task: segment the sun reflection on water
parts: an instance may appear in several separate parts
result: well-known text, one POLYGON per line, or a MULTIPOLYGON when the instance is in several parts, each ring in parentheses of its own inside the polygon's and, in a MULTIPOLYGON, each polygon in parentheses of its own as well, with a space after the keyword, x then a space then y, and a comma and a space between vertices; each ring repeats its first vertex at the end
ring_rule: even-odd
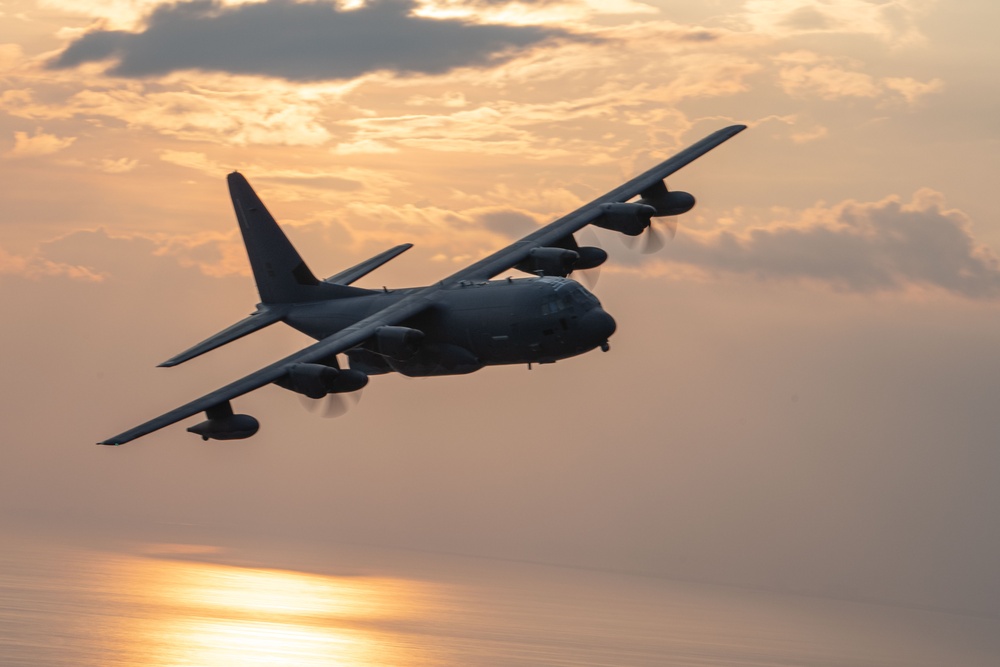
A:
POLYGON ((119 570, 124 594, 130 598, 130 619, 114 632, 115 652, 124 651, 130 664, 163 666, 186 665, 205 667, 225 667, 241 665, 284 665, 300 667, 340 665, 347 667, 425 664, 417 648, 400 641, 399 626, 419 606, 425 585, 409 580, 367 576, 334 576, 183 560, 140 558, 127 560, 127 566, 119 570))

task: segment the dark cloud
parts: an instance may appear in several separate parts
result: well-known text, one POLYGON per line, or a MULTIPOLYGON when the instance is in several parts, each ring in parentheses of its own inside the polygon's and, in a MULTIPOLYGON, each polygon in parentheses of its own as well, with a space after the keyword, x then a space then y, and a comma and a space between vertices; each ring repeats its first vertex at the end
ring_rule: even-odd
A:
POLYGON ((873 203, 847 203, 834 208, 830 217, 819 223, 751 230, 742 234, 726 231, 706 236, 682 235, 671 254, 671 260, 724 271, 750 274, 763 279, 815 279, 849 291, 870 292, 902 289, 912 285, 936 287, 972 298, 995 298, 1000 296, 1000 262, 990 250, 978 244, 970 232, 967 217, 958 211, 944 210, 939 196, 928 191, 919 193, 912 204, 905 204, 893 198, 873 203))
POLYGON ((345 79, 376 71, 437 74, 462 66, 486 66, 511 58, 516 51, 556 38, 571 38, 571 34, 559 29, 531 26, 477 25, 458 20, 435 20, 412 15, 414 0, 373 0, 362 8, 345 12, 329 2, 278 0, 228 7, 212 0, 160 5, 150 16, 143 32, 96 30, 81 36, 50 64, 55 68, 69 68, 88 62, 117 59, 109 73, 126 77, 156 76, 183 70, 200 70, 272 76, 297 81, 345 79))

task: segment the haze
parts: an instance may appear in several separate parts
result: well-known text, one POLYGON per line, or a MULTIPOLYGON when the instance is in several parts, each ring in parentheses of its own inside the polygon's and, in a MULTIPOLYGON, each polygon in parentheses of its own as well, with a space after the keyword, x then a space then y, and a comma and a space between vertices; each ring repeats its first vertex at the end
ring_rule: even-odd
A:
POLYGON ((330 2, 11 1, 0 9, 0 167, 4 200, 0 249, 3 436, 0 511, 6 519, 117 531, 188 523, 223 532, 395 546, 573 565, 992 614, 1000 613, 998 397, 1000 386, 1000 233, 994 209, 998 168, 997 3, 922 0, 809 2, 788 0, 502 2, 493 0, 330 2), (608 233, 599 238, 611 255, 595 292, 619 324, 610 351, 533 369, 502 367, 459 378, 374 377, 357 409, 335 421, 307 414, 293 394, 271 386, 235 403, 261 420, 261 433, 246 442, 206 444, 175 426, 118 449, 91 444, 289 353, 306 340, 292 331, 268 330, 172 370, 154 365, 251 312, 257 299, 223 179, 234 168, 246 174, 317 274, 328 275, 399 242, 417 246, 362 284, 408 286, 433 281, 612 187, 712 130, 738 121, 751 129, 668 180, 700 199, 671 244, 654 256, 636 255, 608 233))

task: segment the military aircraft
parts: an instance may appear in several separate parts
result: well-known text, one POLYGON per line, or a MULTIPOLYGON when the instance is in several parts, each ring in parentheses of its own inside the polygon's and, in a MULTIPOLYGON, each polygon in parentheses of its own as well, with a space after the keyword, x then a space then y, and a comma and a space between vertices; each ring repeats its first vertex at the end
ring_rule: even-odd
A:
POLYGON ((635 238, 650 229, 652 217, 680 215, 696 204, 692 194, 668 190, 663 179, 744 130, 744 124, 720 129, 604 195, 433 285, 418 288, 373 290, 351 287, 352 283, 409 249, 411 244, 399 245, 324 280, 315 277, 244 177, 236 172, 229 174, 228 185, 261 301, 253 314, 159 365, 172 367, 280 321, 316 339, 316 343, 184 405, 97 444, 118 446, 204 411, 207 419, 186 429, 204 439, 231 440, 247 438, 258 432, 259 422, 251 415, 235 414, 229 401, 271 383, 311 398, 359 391, 372 375, 396 372, 409 376, 463 375, 490 365, 549 363, 599 348, 605 351, 617 324, 594 295, 569 277, 573 272, 597 267, 608 258, 601 248, 579 245, 573 234, 590 224, 635 238), (515 268, 535 277, 490 280, 515 268), (341 353, 347 357, 346 369, 337 360, 341 353))

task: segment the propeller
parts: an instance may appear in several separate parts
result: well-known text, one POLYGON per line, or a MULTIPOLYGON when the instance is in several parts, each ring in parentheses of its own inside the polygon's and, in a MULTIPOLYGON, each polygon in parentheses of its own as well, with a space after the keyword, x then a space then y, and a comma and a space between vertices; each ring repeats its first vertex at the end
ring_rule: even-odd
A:
MULTIPOLYGON (((575 271, 573 272, 586 286, 591 292, 595 289, 600 277, 601 270, 603 263, 593 268, 575 271)), ((577 232, 578 241, 582 245, 591 246, 603 249, 602 245, 598 236, 590 226, 587 226, 577 232)))
MULTIPOLYGON (((643 233, 638 236, 633 237, 627 236, 622 236, 623 241, 630 249, 635 249, 644 254, 650 254, 655 253, 662 249, 666 243, 665 235, 651 219, 649 225, 643 233)), ((678 224, 676 218, 668 217, 662 222, 667 234, 671 240, 675 238, 678 224)))
POLYGON ((361 401, 362 390, 346 393, 331 393, 319 399, 315 399, 299 394, 302 405, 309 411, 319 415, 324 418, 334 418, 342 416, 361 401))
POLYGON ((583 270, 576 272, 579 276, 581 282, 583 282, 589 291, 594 291, 597 285, 600 275, 600 267, 596 267, 592 269, 583 270))

